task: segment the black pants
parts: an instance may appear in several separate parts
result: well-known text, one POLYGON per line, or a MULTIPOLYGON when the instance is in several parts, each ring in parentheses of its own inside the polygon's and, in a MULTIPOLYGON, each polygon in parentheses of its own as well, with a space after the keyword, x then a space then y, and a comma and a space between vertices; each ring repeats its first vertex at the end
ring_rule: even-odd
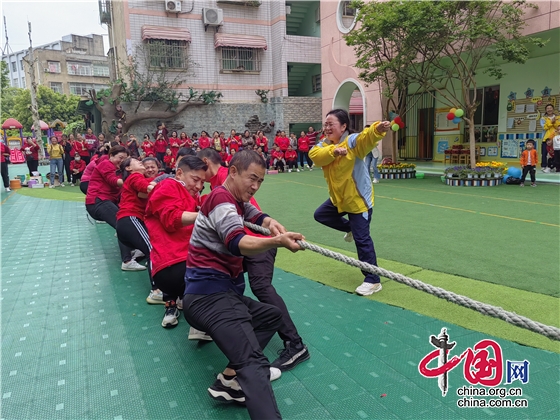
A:
POLYGON ((534 183, 535 183, 536 179, 535 178, 535 166, 533 165, 528 165, 523 167, 521 182, 524 182, 528 172, 530 174, 531 182, 534 183))
POLYGON ((76 184, 79 179, 80 181, 83 174, 83 172, 78 172, 80 173, 72 173, 71 182, 72 184, 76 184))
POLYGON ((185 288, 185 283, 186 261, 178 263, 165 268, 159 271, 153 276, 154 286, 162 291, 164 296, 163 297, 164 301, 182 299, 185 288))
POLYGON ((207 295, 198 295, 186 294, 183 300, 184 315, 188 323, 195 328, 208 333, 229 361, 228 367, 235 369, 238 381, 245 395, 247 408, 251 419, 256 420, 281 418, 270 382, 270 363, 264 354, 263 350, 282 323, 282 314, 277 307, 242 296, 232 291, 207 295))
POLYGON ((165 152, 157 152, 156 155, 156 157, 161 164, 164 165, 164 161, 163 161, 165 154, 165 152))
MULTIPOLYGON (((329 198, 315 211, 314 216, 316 221, 333 229, 343 232, 352 232, 359 260, 368 263, 372 265, 377 266, 376 254, 373 241, 370 234, 370 226, 373 209, 369 209, 365 218, 365 214, 339 213, 337 207, 335 207, 329 198), (343 217, 347 215, 348 219, 343 217)), ((365 277, 364 281, 370 283, 380 283, 380 276, 362 270, 365 277)))
POLYGON ((284 172, 284 164, 283 160, 276 160, 276 162, 273 162, 274 165, 276 169, 282 172, 284 172))
MULTIPOLYGON (((116 223, 117 225, 116 215, 118 211, 118 206, 114 203, 108 200, 103 200, 96 198, 95 204, 86 204, 86 209, 89 215, 95 220, 104 221, 116 230, 116 223)), ((121 241, 118 241, 122 262, 127 263, 132 259, 131 253, 132 249, 123 244, 121 241)))
POLYGON ((3 182, 4 188, 8 188, 10 184, 9 183, 8 163, 6 162, 1 162, 0 169, 1 175, 3 182))
POLYGON ((286 163, 289 169, 297 169, 298 167, 297 160, 287 160, 286 163))
POLYGON ((34 171, 38 171, 38 160, 28 159, 27 161, 26 159, 27 166, 29 170, 29 175, 32 176, 34 171))
MULTIPOLYGON (((137 249, 144 253, 149 262, 150 252, 152 248, 146 227, 143 221, 134 216, 127 216, 117 220, 116 229, 118 240, 131 249, 137 249)), ((147 271, 149 276, 151 287, 153 290, 154 282, 151 273, 151 266, 149 266, 147 271)))
MULTIPOLYGON (((72 180, 72 172, 70 168, 71 158, 67 155, 66 154, 64 160, 63 158, 64 169, 66 174, 66 178, 68 181, 72 180)), ((74 181, 71 182, 74 183, 74 181)))
POLYGON ((87 195, 88 185, 89 187, 89 181, 81 181, 80 184, 80 189, 84 195, 87 195))
POLYGON ((304 159, 305 159, 310 169, 311 167, 312 169, 313 164, 308 152, 304 152, 298 151, 299 163, 302 169, 303 167, 304 169, 304 159))
POLYGON ((252 291, 259 301, 276 306, 282 312, 282 323, 278 330, 278 334, 284 342, 289 341, 294 343, 301 342, 302 340, 292 319, 285 303, 272 284, 274 270, 275 258, 277 253, 277 249, 271 249, 263 253, 257 255, 244 257, 244 270, 248 273, 249 283, 252 291))
POLYGON ((542 142, 541 145, 541 165, 542 169, 546 168, 547 166, 547 156, 548 154, 547 149, 546 142, 542 142))
POLYGON ((87 156, 80 156, 82 160, 86 163, 86 166, 90 163, 91 157, 89 153, 89 151, 87 156))
POLYGON ((554 152, 554 163, 556 168, 556 172, 560 172, 560 150, 555 149, 554 152))

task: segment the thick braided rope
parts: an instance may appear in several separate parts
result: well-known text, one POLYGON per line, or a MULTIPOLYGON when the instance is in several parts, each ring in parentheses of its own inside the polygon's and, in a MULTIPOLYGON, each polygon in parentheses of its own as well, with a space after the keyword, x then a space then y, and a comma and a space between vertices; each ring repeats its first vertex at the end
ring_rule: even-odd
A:
MULTIPOLYGON (((310 250, 358 268, 364 271, 391 279, 436 296, 487 315, 503 320, 511 324, 540 334, 555 340, 560 340, 560 328, 543 324, 532 320, 523 316, 507 311, 502 308, 483 303, 455 293, 422 282, 384 269, 352 258, 344 255, 318 246, 304 241, 297 241, 302 248, 310 250)), ((245 221, 246 226, 255 231, 266 235, 270 235, 270 230, 245 221)))

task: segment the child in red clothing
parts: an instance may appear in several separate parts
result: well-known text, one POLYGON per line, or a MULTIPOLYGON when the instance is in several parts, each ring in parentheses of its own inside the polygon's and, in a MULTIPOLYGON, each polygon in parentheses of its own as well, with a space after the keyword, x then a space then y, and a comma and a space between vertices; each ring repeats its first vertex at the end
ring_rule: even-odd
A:
POLYGON ((84 160, 82 160, 80 155, 76 154, 73 161, 70 164, 70 168, 72 177, 71 182, 71 186, 75 186, 77 183, 77 181, 80 181, 84 171, 86 167, 86 164, 84 160))
POLYGON ((297 152, 293 149, 291 145, 290 145, 284 155, 285 160, 288 167, 288 172, 291 173, 293 168, 297 169, 297 172, 301 172, 300 171, 297 166, 297 152))
POLYGON ((284 158, 284 153, 282 152, 277 144, 276 143, 273 147, 274 149, 271 154, 271 166, 277 169, 281 172, 284 172, 285 161, 284 158))
POLYGON ((165 157, 164 158, 165 173, 171 173, 175 166, 176 161, 176 157, 173 154, 171 148, 167 148, 165 157))
POLYGON ((228 154, 226 159, 225 162, 226 166, 230 167, 229 166, 229 165, 232 159, 236 152, 236 149, 231 149, 230 152, 230 154, 228 154))

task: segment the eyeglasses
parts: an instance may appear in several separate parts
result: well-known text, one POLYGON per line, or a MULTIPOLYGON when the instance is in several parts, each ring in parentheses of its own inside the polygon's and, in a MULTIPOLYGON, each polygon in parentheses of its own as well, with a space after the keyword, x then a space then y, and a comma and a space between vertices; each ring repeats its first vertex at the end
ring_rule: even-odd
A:
POLYGON ((322 126, 325 128, 331 128, 335 126, 340 125, 340 123, 326 123, 322 126))

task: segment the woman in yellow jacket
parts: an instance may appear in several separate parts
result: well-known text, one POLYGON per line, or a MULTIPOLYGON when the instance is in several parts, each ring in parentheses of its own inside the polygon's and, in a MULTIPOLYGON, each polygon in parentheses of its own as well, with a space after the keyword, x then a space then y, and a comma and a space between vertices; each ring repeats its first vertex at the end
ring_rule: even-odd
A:
POLYGON ((541 119, 541 124, 545 132, 543 137, 543 141, 541 145, 541 166, 542 172, 548 173, 550 170, 547 166, 547 156, 546 139, 553 139, 556 134, 556 130, 560 125, 560 117, 554 113, 554 108, 552 104, 547 104, 545 108, 545 113, 541 119))
MULTIPOLYGON (((344 239, 348 242, 355 241, 359 260, 377 266, 377 261, 374 246, 370 233, 370 226, 373 208, 373 188, 368 169, 365 164, 364 158, 376 145, 383 138, 390 127, 390 122, 386 121, 375 123, 370 127, 359 133, 350 134, 349 129, 350 124, 348 113, 341 109, 334 109, 327 114, 324 127, 326 137, 322 139, 310 150, 309 155, 315 164, 321 167, 328 186, 330 198, 321 205, 314 213, 315 220, 329 227, 346 233, 344 239)), ((356 289, 356 293, 365 296, 378 292, 382 289, 379 276, 363 271, 365 277, 364 282, 356 289)))
POLYGON ((58 138, 55 136, 51 136, 51 143, 47 147, 47 153, 49 154, 50 164, 50 188, 54 188, 55 172, 58 173, 60 185, 60 187, 64 187, 64 172, 63 174, 64 166, 63 160, 64 156, 64 148, 58 142, 58 138))

